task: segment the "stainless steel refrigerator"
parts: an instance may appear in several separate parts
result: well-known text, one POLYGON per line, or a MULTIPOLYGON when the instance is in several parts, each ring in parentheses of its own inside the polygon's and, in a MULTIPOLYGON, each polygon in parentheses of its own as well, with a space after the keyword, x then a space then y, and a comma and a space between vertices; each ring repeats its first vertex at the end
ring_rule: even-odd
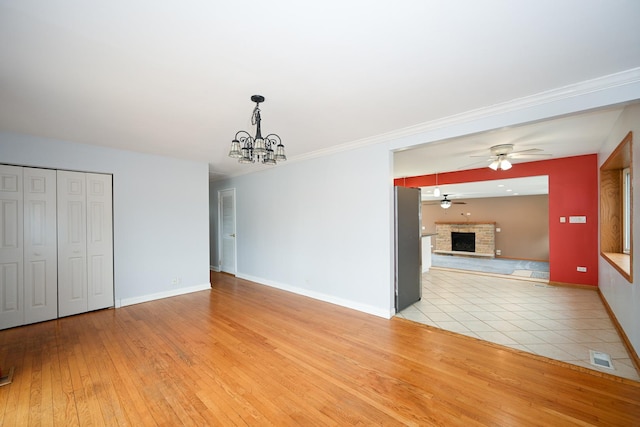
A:
POLYGON ((421 193, 419 188, 395 187, 395 304, 396 312, 400 311, 421 299, 422 295, 421 276, 421 193))

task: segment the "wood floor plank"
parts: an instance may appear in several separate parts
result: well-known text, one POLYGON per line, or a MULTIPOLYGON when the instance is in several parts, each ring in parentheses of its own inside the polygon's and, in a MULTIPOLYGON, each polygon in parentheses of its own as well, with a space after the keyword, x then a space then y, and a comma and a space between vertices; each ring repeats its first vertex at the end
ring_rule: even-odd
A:
POLYGON ((75 426, 79 425, 72 389, 66 354, 58 345, 48 354, 51 361, 51 384, 53 399, 53 425, 64 425, 75 426))
POLYGON ((118 400, 126 414, 127 419, 131 425, 153 425, 153 417, 151 411, 139 389, 139 384, 136 380, 136 378, 129 373, 137 369, 135 363, 131 363, 134 359, 129 356, 128 347, 128 341, 123 340, 124 336, 110 332, 101 334, 105 343, 105 355, 101 359, 104 366, 104 371, 103 375, 108 375, 112 382, 116 391, 118 400))
POLYGON ((413 425, 417 426, 554 425, 637 425, 640 418, 640 383, 576 367, 397 318, 387 320, 248 282, 223 274, 212 274, 213 289, 113 310, 105 310, 0 332, 0 366, 16 366, 14 383, 0 388, 0 425, 32 425, 275 425, 413 425))
POLYGON ((8 422, 7 425, 18 425, 25 420, 29 420, 31 379, 32 371, 32 366, 34 357, 32 345, 19 350, 23 355, 21 367, 16 366, 16 370, 22 373, 18 376, 14 375, 12 384, 3 387, 11 387, 8 405, 5 414, 5 416, 8 422))
POLYGON ((33 352, 31 375, 29 383, 29 390, 30 394, 28 407, 29 407, 28 415, 29 423, 31 424, 42 419, 44 416, 42 409, 43 400, 42 391, 43 386, 42 381, 42 372, 43 358, 42 352, 33 352))
POLYGON ((42 360, 41 377, 41 409, 40 420, 42 426, 53 426, 54 415, 53 402, 54 398, 52 373, 52 359, 50 356, 52 349, 50 343, 47 343, 43 348, 41 355, 43 355, 42 360))

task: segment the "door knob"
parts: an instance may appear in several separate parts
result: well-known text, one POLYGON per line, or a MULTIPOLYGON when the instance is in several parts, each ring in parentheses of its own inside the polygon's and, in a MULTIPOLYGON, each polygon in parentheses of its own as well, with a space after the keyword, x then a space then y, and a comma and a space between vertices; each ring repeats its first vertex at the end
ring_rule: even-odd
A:
POLYGON ((235 233, 230 235, 231 237, 235 237, 236 236, 235 233))

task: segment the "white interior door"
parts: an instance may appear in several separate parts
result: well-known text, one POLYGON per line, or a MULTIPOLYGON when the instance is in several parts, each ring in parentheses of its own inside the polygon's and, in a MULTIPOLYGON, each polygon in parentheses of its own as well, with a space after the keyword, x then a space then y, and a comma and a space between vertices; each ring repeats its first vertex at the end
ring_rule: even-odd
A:
POLYGON ((56 172, 52 170, 31 168, 23 168, 24 190, 24 296, 25 324, 55 319, 58 313, 57 288, 56 198, 56 172))
POLYGON ((235 189, 226 189, 218 192, 220 227, 220 265, 221 271, 236 275, 236 225, 235 202, 235 189))
POLYGON ((23 299, 24 295, 23 268, 24 259, 23 254, 23 180, 22 176, 23 172, 21 167, 0 165, 0 330, 24 324, 24 309, 23 299))
POLYGON ((67 316, 88 311, 87 284, 86 199, 86 178, 84 173, 64 171, 57 171, 58 237, 58 304, 60 317, 67 316))
POLYGON ((112 175, 87 173, 86 177, 87 187, 87 229, 88 311, 114 306, 113 280, 112 197, 112 175))

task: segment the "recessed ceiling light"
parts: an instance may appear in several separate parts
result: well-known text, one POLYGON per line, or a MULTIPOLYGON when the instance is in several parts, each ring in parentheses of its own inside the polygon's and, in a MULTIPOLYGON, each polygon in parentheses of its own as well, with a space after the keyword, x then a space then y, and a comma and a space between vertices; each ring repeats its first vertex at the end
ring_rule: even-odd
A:
POLYGON ((512 192, 514 190, 510 189, 505 190, 508 192, 512 192))
POLYGON ((505 186, 503 184, 499 184, 498 187, 501 188, 505 186))

